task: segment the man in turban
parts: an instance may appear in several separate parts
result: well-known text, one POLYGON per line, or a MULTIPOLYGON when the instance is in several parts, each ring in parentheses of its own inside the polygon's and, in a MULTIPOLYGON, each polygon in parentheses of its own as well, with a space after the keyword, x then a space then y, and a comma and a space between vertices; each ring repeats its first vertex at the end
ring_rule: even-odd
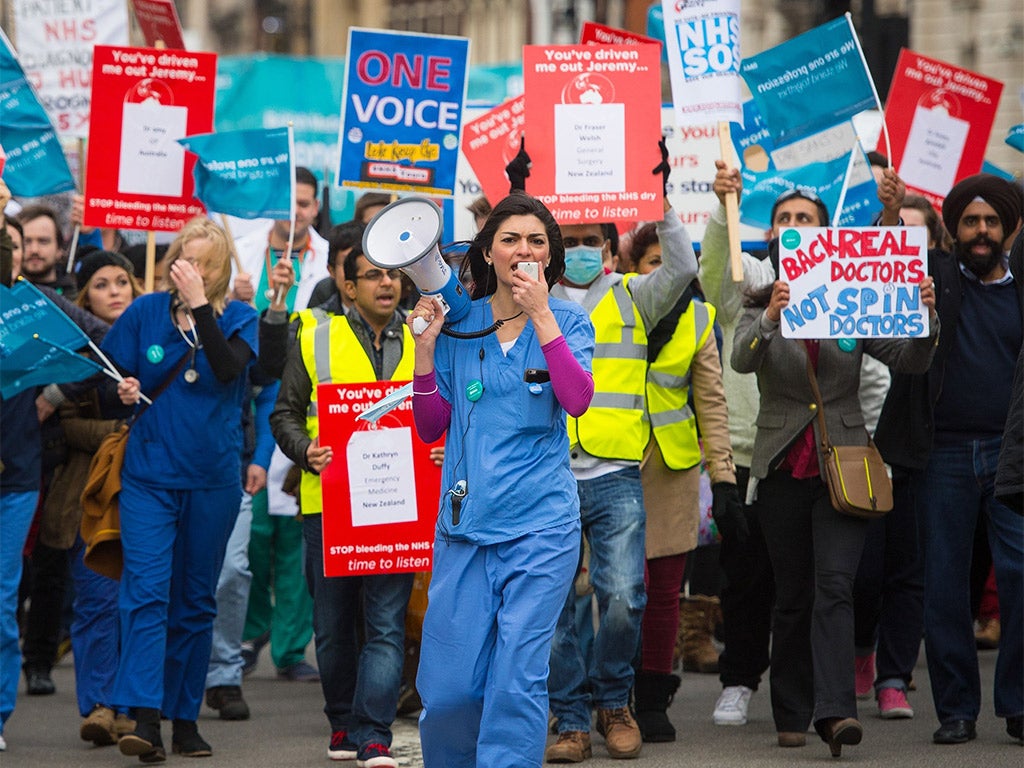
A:
POLYGON ((931 369, 923 375, 895 374, 874 438, 888 463, 910 468, 921 533, 924 577, 923 596, 926 652, 935 708, 940 726, 933 736, 934 743, 954 744, 972 741, 981 704, 980 678, 972 624, 969 587, 972 544, 976 525, 986 526, 998 585, 1003 630, 994 683, 995 714, 1006 719, 1006 731, 1018 743, 1024 738, 1024 519, 995 499, 993 492, 997 460, 1010 399, 1015 363, 1024 341, 1024 261, 1018 248, 1008 260, 1002 244, 1021 222, 1021 194, 1011 183, 990 174, 978 174, 956 184, 945 199, 942 217, 955 242, 952 255, 933 253, 929 269, 935 278, 940 335, 931 369))

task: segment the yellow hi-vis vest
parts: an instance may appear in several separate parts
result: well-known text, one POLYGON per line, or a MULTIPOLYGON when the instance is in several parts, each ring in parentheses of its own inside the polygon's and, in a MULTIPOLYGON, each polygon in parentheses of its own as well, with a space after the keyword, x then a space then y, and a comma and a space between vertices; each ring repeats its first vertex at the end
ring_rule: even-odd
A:
MULTIPOLYGON (((350 326, 347 318, 342 314, 330 315, 318 309, 299 312, 300 326, 298 337, 302 359, 306 367, 312 386, 306 424, 307 436, 317 438, 319 431, 317 400, 317 386, 323 383, 341 384, 371 382, 377 380, 376 373, 362 345, 350 326)), ((304 515, 321 513, 323 506, 320 476, 304 471, 301 477, 300 492, 301 510, 304 515)), ((403 354, 393 375, 394 380, 411 380, 413 376, 414 342, 408 328, 404 326, 403 354)))
POLYGON ((673 334, 650 366, 647 378, 647 404, 649 419, 666 465, 673 470, 685 469, 698 465, 701 459, 695 416, 688 402, 690 390, 691 366, 696 351, 704 345, 713 329, 715 310, 712 305, 694 300, 680 318, 673 334))
POLYGON ((626 287, 633 275, 625 275, 621 282, 615 283, 599 301, 589 315, 595 330, 595 345, 593 359, 594 396, 588 409, 580 418, 568 417, 567 426, 570 445, 578 445, 592 456, 607 459, 640 461, 650 435, 650 427, 644 417, 647 359, 647 336, 643 321, 626 287))

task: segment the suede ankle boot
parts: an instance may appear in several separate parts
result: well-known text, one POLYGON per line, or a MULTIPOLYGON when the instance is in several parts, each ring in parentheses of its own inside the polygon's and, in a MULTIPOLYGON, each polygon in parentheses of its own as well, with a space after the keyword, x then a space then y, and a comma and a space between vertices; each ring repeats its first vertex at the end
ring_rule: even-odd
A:
POLYGON ((118 746, 121 753, 128 756, 138 756, 141 762, 148 763, 163 762, 166 758, 166 753, 163 746, 160 729, 160 713, 158 709, 154 708, 137 707, 132 710, 136 723, 134 730, 122 736, 118 742, 118 746))
POLYGON ((676 732, 667 715, 667 710, 681 682, 680 677, 676 675, 641 671, 636 674, 634 683, 635 717, 644 742, 675 742, 676 732))
POLYGON ((188 757, 206 757, 212 755, 212 748, 199 734, 196 722, 192 720, 174 719, 172 727, 172 753, 188 757))

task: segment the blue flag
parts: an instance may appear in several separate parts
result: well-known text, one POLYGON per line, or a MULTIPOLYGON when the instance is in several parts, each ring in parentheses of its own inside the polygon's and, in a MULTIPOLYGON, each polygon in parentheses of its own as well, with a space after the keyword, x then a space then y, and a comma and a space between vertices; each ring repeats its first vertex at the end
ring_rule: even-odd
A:
POLYGON ((1024 152, 1024 123, 1011 126, 1005 139, 1005 143, 1019 151, 1024 152))
POLYGON ((867 109, 881 108, 849 15, 849 13, 757 55, 742 60, 741 72, 776 144, 782 146, 842 122, 867 109))
POLYGON ((290 219, 294 210, 294 164, 290 128, 246 129, 189 136, 177 141, 198 158, 194 167, 195 195, 211 211, 246 219, 267 218, 282 220, 290 219))
POLYGON ((7 399, 30 387, 79 381, 104 370, 103 366, 61 345, 53 343, 36 334, 27 340, 25 346, 31 353, 31 361, 22 366, 10 365, 7 359, 3 359, 0 368, 0 397, 7 399))
POLYGON ((75 190, 75 183, 52 123, 36 96, 25 75, 6 36, 0 32, 0 93, 4 94, 0 102, 0 139, 7 157, 3 173, 4 179, 14 196, 33 197, 75 190))
POLYGON ((0 284, 0 348, 11 345, 7 338, 19 338, 23 340, 37 334, 53 342, 74 350, 88 345, 90 339, 77 325, 31 282, 22 278, 10 289, 0 284))
POLYGON ((759 173, 742 169, 743 189, 740 204, 740 218, 743 223, 763 229, 771 229, 771 210, 777 198, 784 193, 798 188, 819 197, 832 217, 839 202, 850 159, 848 155, 828 162, 818 162, 788 170, 776 170, 759 173))
POLYGON ((88 345, 89 339, 81 329, 37 288, 26 280, 20 280, 12 289, 0 285, 0 396, 6 398, 32 386, 81 380, 104 368, 93 361, 75 354, 74 350, 88 345))

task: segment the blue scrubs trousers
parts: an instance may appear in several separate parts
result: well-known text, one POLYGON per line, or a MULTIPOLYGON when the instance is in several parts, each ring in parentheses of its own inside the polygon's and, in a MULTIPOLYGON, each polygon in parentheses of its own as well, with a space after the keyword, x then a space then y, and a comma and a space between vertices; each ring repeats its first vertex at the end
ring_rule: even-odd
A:
POLYGON ((114 687, 114 701, 121 706, 158 708, 166 718, 196 720, 201 706, 211 649, 212 627, 216 612, 215 592, 228 541, 238 512, 242 494, 240 483, 218 488, 192 489, 163 489, 142 485, 126 478, 120 496, 120 504, 124 565, 119 596, 121 631, 121 656, 114 687))
POLYGON ((88 568, 83 561, 85 544, 79 535, 71 552, 71 571, 75 592, 71 633, 74 663, 76 696, 80 714, 85 718, 97 704, 113 708, 113 686, 119 659, 119 628, 118 603, 119 583, 88 568))
POLYGON ((462 541, 435 541, 433 573, 423 631, 417 686, 424 706, 420 718, 420 735, 425 768, 539 768, 543 762, 548 716, 547 677, 552 636, 579 561, 580 522, 576 521, 485 547, 462 541))
POLYGON ((39 497, 38 491, 5 493, 0 496, 0 736, 3 732, 3 725, 14 710, 21 667, 21 654, 18 642, 18 624, 16 616, 18 600, 18 592, 22 574, 22 554, 39 497))

